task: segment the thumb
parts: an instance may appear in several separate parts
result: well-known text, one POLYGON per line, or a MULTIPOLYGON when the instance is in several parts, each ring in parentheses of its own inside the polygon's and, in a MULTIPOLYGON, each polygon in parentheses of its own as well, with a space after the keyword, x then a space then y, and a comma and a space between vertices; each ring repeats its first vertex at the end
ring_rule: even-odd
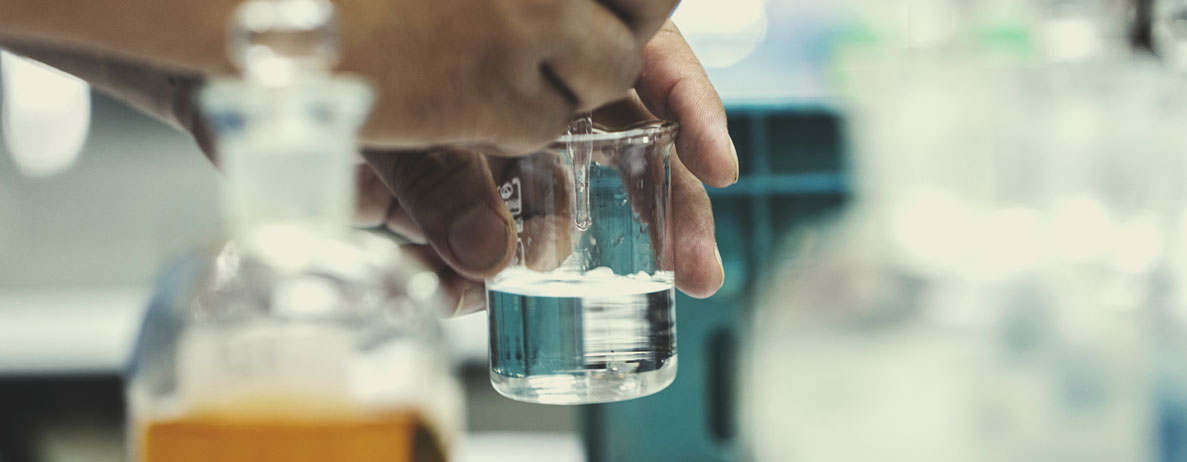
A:
POLYGON ((447 264, 464 276, 476 279, 492 276, 508 264, 513 255, 515 234, 512 219, 497 191, 484 156, 461 149, 440 148, 422 152, 365 152, 364 156, 423 233, 428 242, 447 264))

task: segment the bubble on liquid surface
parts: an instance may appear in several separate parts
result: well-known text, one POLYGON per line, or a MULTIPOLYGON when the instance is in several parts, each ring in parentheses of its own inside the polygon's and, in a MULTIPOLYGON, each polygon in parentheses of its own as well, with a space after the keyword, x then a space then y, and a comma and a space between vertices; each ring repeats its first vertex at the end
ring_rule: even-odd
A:
POLYGON ((512 268, 505 271, 488 283, 487 289, 536 296, 569 297, 602 297, 629 294, 649 293, 669 289, 674 286, 674 274, 669 271, 661 271, 651 275, 642 271, 629 275, 617 275, 609 267, 599 267, 583 273, 567 271, 558 271, 543 273, 523 268, 512 268))

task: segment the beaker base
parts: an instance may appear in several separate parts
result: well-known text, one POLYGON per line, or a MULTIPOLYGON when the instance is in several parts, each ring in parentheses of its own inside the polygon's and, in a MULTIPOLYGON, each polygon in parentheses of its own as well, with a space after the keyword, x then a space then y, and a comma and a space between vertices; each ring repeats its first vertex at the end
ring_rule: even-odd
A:
POLYGON ((674 354, 662 367, 651 371, 623 373, 607 369, 593 370, 576 373, 541 375, 522 377, 509 377, 491 371, 490 376, 493 388, 505 397, 523 402, 542 404, 564 405, 589 404, 623 401, 647 396, 661 391, 673 382, 677 372, 677 359, 674 354))

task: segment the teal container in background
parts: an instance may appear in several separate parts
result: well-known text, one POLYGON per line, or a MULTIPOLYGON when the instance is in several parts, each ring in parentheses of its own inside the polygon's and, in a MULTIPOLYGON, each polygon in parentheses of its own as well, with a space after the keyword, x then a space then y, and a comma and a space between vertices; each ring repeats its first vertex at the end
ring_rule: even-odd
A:
POLYGON ((837 212, 845 202, 843 124, 831 107, 794 104, 732 105, 727 107, 731 134, 740 156, 741 174, 739 183, 729 188, 708 190, 713 202, 718 244, 726 271, 725 285, 715 297, 701 301, 679 294, 677 323, 681 355, 680 373, 668 389, 655 395, 626 402, 583 406, 580 419, 590 462, 633 461, 730 461, 744 459, 738 431, 738 397, 739 355, 755 293, 768 269, 778 258, 793 258, 779 253, 781 240, 796 229, 837 212))

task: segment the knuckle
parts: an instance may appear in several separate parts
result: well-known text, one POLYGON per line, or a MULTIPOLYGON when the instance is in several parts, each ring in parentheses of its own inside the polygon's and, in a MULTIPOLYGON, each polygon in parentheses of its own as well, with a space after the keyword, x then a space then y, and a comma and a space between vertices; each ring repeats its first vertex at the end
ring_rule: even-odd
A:
POLYGON ((504 22, 507 26, 506 30, 522 45, 534 45, 543 43, 553 39, 567 29, 572 20, 572 0, 517 0, 514 6, 504 11, 504 22))
POLYGON ((535 116, 526 116, 522 114, 514 115, 514 124, 510 125, 498 142, 499 145, 510 152, 517 154, 524 154, 532 152, 548 144, 563 133, 573 112, 571 106, 567 104, 557 104, 551 109, 539 109, 531 112, 535 116))
POLYGON ((552 141, 564 133, 573 114, 573 110, 565 110, 548 119, 549 120, 534 126, 535 130, 532 134, 534 138, 535 144, 534 148, 538 148, 552 141))
POLYGON ((455 177, 464 175, 470 163, 474 161, 474 157, 465 152, 450 150, 436 150, 423 154, 414 154, 400 155, 394 166, 396 173, 402 181, 398 182, 395 186, 399 195, 407 200, 409 204, 426 204, 440 194, 448 194, 449 185, 456 185, 455 177))
POLYGON ((525 127, 525 129, 520 131, 518 135, 512 138, 506 139, 506 147, 512 152, 516 154, 527 154, 537 150, 551 141, 558 135, 545 130, 535 129, 534 131, 531 127, 525 127))
POLYGON ((631 50, 634 52, 622 54, 622 59, 620 79, 617 83, 619 85, 618 89, 622 92, 629 90, 639 78, 643 70, 644 64, 641 54, 636 50, 631 50))

